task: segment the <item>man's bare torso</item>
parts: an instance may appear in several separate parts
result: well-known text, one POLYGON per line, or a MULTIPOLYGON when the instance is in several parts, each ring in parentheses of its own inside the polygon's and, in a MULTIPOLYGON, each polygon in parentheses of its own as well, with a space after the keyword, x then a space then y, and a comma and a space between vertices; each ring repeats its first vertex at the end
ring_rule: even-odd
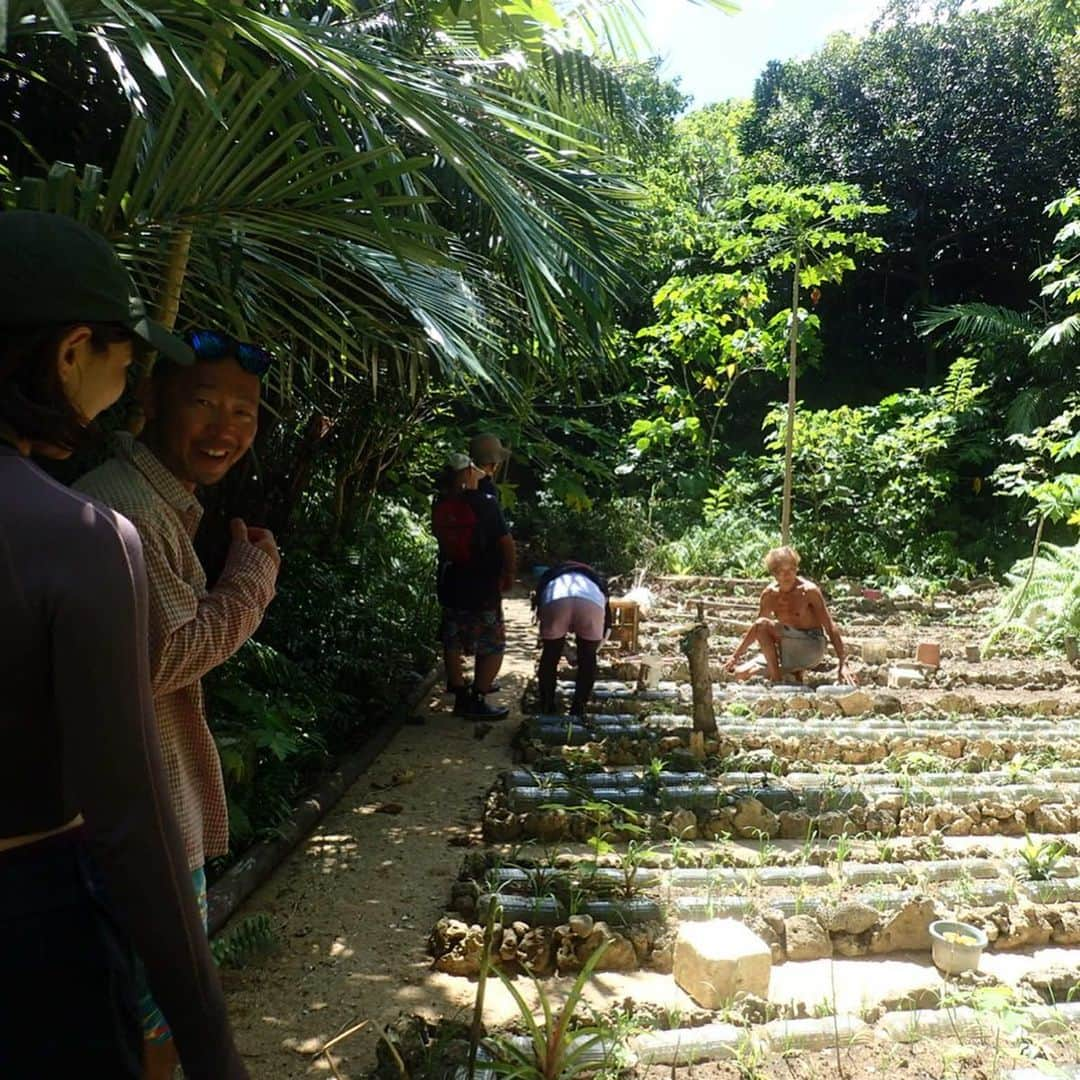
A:
POLYGON ((777 584, 771 584, 762 592, 761 605, 763 614, 776 619, 784 625, 802 630, 821 629, 820 603, 816 602, 820 596, 820 590, 813 582, 800 577, 793 588, 786 592, 781 591, 777 584))

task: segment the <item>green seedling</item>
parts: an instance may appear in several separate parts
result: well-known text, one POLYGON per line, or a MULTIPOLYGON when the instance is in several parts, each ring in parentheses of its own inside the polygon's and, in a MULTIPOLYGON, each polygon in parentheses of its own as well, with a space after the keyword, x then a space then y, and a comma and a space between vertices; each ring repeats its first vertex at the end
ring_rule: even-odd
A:
POLYGON ((771 842, 771 838, 767 832, 763 830, 757 830, 756 837, 758 844, 757 866, 762 867, 771 865, 776 861, 779 851, 771 842))
POLYGON ((654 756, 645 768, 643 775, 643 789, 651 795, 658 795, 662 787, 660 777, 667 765, 666 759, 654 756))
POLYGON ((528 1047, 520 1047, 508 1039, 498 1036, 490 1041, 495 1058, 489 1065, 497 1073, 520 1080, 571 1080, 596 1066, 591 1052, 599 1045, 607 1052, 609 1046, 613 1051, 617 1043, 612 1032, 605 1027, 597 1024, 572 1030, 571 1024, 587 983, 609 945, 605 942, 590 956, 573 983, 561 1010, 555 1014, 551 1000, 540 980, 533 979, 543 1018, 539 1021, 512 980, 497 968, 497 973, 508 993, 512 996, 529 1039, 528 1047))
POLYGON ((496 922, 502 923, 502 907, 494 903, 489 906, 482 944, 477 982, 477 988, 471 1025, 468 1066, 468 1079, 472 1080, 475 1075, 477 1056, 483 1030, 483 1015, 487 981, 492 965, 492 956, 494 944, 494 929, 496 922))
POLYGON ((1066 846, 1061 841, 1044 841, 1037 843, 1031 839, 1030 835, 1025 834, 1026 843, 1019 851, 1019 855, 1024 865, 1025 878, 1029 881, 1046 881, 1052 879, 1057 864, 1067 852, 1066 846))
POLYGON ((906 775, 911 775, 929 772, 940 772, 949 771, 954 764, 950 760, 935 752, 914 750, 898 755, 889 755, 882 763, 887 770, 906 775))
POLYGON ((835 860, 838 867, 842 867, 851 855, 854 845, 853 840, 849 834, 845 832, 836 837, 835 860))
POLYGON ((571 885, 568 895, 568 915, 575 915, 580 914, 584 911, 585 905, 588 899, 588 894, 587 890, 579 885, 571 885))
POLYGON ((943 836, 940 832, 935 830, 928 835, 928 845, 930 854, 932 859, 937 860, 941 859, 945 852, 945 848, 943 836))
POLYGON ((636 878, 646 859, 651 857, 655 853, 655 849, 651 845, 635 840, 630 840, 622 857, 621 867, 623 879, 620 890, 623 899, 627 900, 631 899, 641 891, 638 887, 636 878))
POLYGON ((813 854, 815 850, 817 834, 817 828, 813 821, 809 821, 807 825, 806 834, 801 846, 797 865, 806 866, 810 865, 813 854))

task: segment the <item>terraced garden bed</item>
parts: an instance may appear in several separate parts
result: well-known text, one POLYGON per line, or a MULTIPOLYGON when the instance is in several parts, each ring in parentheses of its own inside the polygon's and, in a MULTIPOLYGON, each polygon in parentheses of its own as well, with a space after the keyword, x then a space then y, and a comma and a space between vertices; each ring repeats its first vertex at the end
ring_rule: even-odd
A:
MULTIPOLYGON (((726 919, 751 930, 770 952, 774 978, 767 999, 739 993, 719 1011, 702 1009, 693 1028, 664 1020, 629 1041, 637 1067, 843 1047, 846 1054, 884 1039, 898 1046, 1002 1033, 1001 1012, 991 1016, 979 995, 993 990, 1007 1000, 1013 1026, 1070 1042, 1080 1014, 1070 1001, 1080 987, 1080 704, 1072 697, 1080 675, 1040 661, 966 659, 978 630, 978 597, 966 605, 882 606, 854 597, 834 606, 839 619, 858 620, 852 639, 884 645, 888 663, 854 665, 862 684, 856 692, 816 673, 800 686, 732 685, 722 673, 722 659, 755 609, 748 586, 732 582, 733 596, 707 601, 713 638, 717 731, 694 733, 691 696, 678 643, 697 601, 666 592, 642 643, 648 664, 614 657, 585 717, 537 714, 531 690, 515 745, 519 761, 501 774, 483 800, 483 849, 469 854, 449 891, 447 914, 431 932, 430 947, 436 970, 473 978, 481 965, 485 921, 493 920, 491 955, 503 971, 558 981, 594 961, 598 971, 678 978, 675 956, 683 927, 726 919), (872 986, 876 963, 924 964, 930 982, 914 994, 868 993, 857 1010, 799 991, 802 970, 835 963, 872 986), (928 924, 946 917, 983 929, 989 942, 981 972, 966 980, 933 975, 928 924), (911 659, 915 642, 928 634, 941 643, 943 665, 910 690, 882 690, 891 660, 911 659), (1055 959, 1049 973, 1035 970, 1043 952, 1055 959), (1012 970, 1010 957, 1019 956, 1023 976, 993 974, 1012 970)), ((564 708, 573 690, 568 677, 558 687, 564 708)))

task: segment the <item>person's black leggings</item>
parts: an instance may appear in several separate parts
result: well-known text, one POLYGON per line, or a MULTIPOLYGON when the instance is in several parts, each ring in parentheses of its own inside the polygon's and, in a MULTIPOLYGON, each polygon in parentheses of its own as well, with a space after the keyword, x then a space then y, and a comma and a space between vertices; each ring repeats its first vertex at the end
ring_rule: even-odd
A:
MULTIPOLYGON (((577 658, 577 674, 574 697, 570 711, 573 716, 583 713, 596 681, 599 641, 589 641, 576 638, 577 658)), ((540 708, 543 714, 554 713, 555 703, 556 672, 566 639, 563 638, 544 641, 539 667, 538 677, 540 708)))
POLYGON ((38 1080, 45 1077, 101 1077, 110 1080, 137 1080, 141 1074, 142 1035, 136 1010, 132 952, 105 907, 88 860, 75 830, 0 854, 0 1074, 5 1080, 38 1080))

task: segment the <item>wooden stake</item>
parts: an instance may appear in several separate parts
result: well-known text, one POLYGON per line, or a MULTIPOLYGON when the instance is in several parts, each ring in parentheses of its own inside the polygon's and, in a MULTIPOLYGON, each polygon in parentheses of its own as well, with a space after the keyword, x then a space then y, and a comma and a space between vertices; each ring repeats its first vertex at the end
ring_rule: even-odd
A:
POLYGON ((704 605, 699 601, 697 606, 699 621, 689 632, 684 640, 684 651, 688 658, 693 700, 693 712, 694 730, 711 734, 717 730, 713 702, 708 639, 708 627, 704 620, 704 605))

